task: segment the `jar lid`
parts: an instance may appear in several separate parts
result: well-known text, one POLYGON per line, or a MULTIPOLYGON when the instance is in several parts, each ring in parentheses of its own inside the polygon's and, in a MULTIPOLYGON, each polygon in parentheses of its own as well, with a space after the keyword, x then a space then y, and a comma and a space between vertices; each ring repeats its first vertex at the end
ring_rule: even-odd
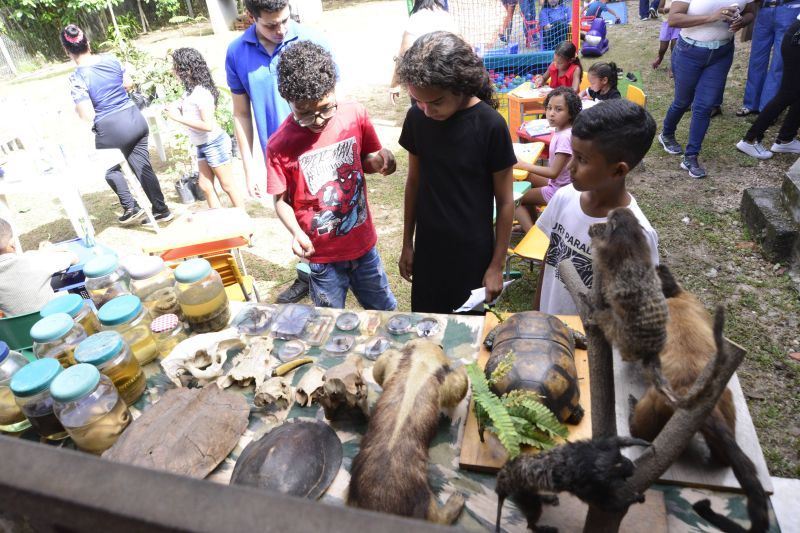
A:
POLYGON ((139 280, 146 279, 155 275, 165 268, 165 264, 163 259, 157 256, 133 256, 125 261, 124 266, 132 279, 139 280))
POLYGON ((93 335, 81 342, 77 347, 74 353, 75 360, 79 363, 86 363, 96 365, 102 364, 113 358, 122 349, 124 342, 122 337, 117 331, 104 331, 93 335))
POLYGON ((79 313, 85 303, 79 294, 67 294, 67 295, 56 298, 44 305, 40 311, 40 316, 45 317, 57 313, 66 313, 73 317, 79 313))
POLYGON ((127 322, 134 318, 138 315, 142 308, 141 300, 137 296, 128 294, 116 297, 102 306, 98 312, 98 318, 102 325, 111 326, 122 324, 127 322))
POLYGON ((204 278, 211 272, 211 265, 207 260, 200 258, 194 258, 180 264, 175 271, 175 276, 176 280, 182 283, 192 283, 204 278))
POLYGON ((54 358, 46 358, 36 360, 24 366, 14 373, 10 382, 10 387, 14 395, 20 397, 27 397, 32 396, 47 389, 54 379, 63 369, 58 360, 54 358))
POLYGON ((71 316, 66 313, 60 312, 48 316, 41 319, 34 324, 30 331, 30 335, 35 342, 42 343, 52 341, 63 336, 71 330, 74 326, 74 322, 71 316))
POLYGON ((165 314, 158 317, 152 321, 151 326, 151 331, 154 333, 163 333, 172 330, 176 328, 179 322, 177 315, 173 314, 165 314))
POLYGON ((0 340, 0 363, 2 363, 6 358, 10 352, 10 350, 6 342, 0 340))
POLYGON ((66 369, 55 378, 50 386, 50 394, 55 401, 62 403, 74 401, 86 395, 94 390, 99 382, 100 378, 100 373, 96 367, 90 364, 77 364, 66 369))
POLYGON ((108 274, 114 271, 118 266, 118 258, 114 255, 103 255, 90 260, 85 264, 83 268, 85 276, 92 278, 97 278, 108 274))

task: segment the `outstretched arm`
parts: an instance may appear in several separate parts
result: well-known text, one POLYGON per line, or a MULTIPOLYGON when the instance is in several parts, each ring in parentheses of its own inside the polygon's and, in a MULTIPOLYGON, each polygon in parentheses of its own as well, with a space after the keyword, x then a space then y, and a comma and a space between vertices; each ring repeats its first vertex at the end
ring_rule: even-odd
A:
POLYGON ((509 167, 493 173, 493 185, 496 208, 495 239, 495 244, 492 258, 483 278, 483 284, 486 289, 486 302, 492 302, 501 294, 503 285, 503 269, 509 245, 514 212, 513 187, 513 167, 509 167))

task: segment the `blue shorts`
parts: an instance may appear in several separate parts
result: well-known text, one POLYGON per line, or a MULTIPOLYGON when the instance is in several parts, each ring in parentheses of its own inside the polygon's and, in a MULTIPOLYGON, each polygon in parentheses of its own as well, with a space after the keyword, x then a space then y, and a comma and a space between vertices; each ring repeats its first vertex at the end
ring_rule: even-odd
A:
POLYGON ((223 131, 216 139, 197 146, 197 155, 198 161, 202 160, 206 160, 208 164, 212 169, 223 165, 231 161, 232 157, 232 149, 230 136, 223 131))
POLYGON ((389 311, 397 308, 397 302, 392 292, 377 249, 373 248, 356 260, 328 263, 310 263, 310 294, 315 306, 321 307, 344 308, 347 291, 351 288, 359 303, 366 309, 385 310, 389 311))

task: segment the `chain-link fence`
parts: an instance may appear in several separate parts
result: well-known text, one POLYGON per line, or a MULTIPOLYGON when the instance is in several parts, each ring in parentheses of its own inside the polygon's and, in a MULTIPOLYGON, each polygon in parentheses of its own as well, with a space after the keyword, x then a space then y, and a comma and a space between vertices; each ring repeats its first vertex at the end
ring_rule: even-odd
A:
POLYGON ((15 77, 20 68, 33 62, 33 57, 25 51, 25 49, 6 35, 0 35, 0 80, 9 79, 15 77))

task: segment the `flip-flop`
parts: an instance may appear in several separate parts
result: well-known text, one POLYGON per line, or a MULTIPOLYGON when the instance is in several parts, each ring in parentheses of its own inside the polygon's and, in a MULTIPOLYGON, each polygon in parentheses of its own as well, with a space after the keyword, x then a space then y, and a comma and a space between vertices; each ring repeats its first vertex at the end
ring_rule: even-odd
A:
POLYGON ((738 117, 744 117, 753 114, 758 114, 758 111, 752 110, 746 107, 741 107, 740 109, 736 111, 735 115, 738 117))

